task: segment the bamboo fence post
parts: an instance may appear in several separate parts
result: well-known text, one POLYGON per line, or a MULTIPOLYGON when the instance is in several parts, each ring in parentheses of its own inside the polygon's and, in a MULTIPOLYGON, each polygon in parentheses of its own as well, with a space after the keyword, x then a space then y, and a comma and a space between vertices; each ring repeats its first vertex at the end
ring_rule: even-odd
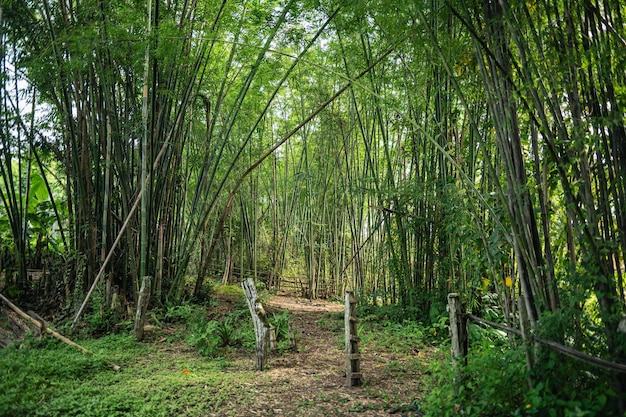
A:
POLYGON ((352 292, 350 291, 346 291, 345 296, 345 310, 344 314, 345 320, 345 333, 346 355, 346 382, 348 387, 356 386, 360 386, 362 382, 362 377, 360 365, 359 339, 357 333, 356 300, 352 292))
POLYGON ((140 341, 143 339, 144 333, 144 327, 146 314, 150 296, 151 288, 151 276, 144 276, 143 278, 141 287, 137 303, 135 323, 134 332, 137 340, 140 341))
POLYGON ((453 359, 457 362, 466 361, 467 351, 467 328, 463 310, 459 294, 455 293, 448 294, 448 302, 450 322, 450 328, 452 343, 452 353, 453 359))

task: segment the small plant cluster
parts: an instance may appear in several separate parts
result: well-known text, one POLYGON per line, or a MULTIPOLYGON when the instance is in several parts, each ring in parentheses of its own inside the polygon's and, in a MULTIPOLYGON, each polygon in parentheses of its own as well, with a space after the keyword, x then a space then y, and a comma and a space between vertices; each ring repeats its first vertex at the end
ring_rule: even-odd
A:
MULTIPOLYGON (((201 355, 208 357, 217 357, 228 347, 235 348, 254 349, 255 343, 253 325, 247 308, 237 309, 218 319, 211 319, 207 317, 206 309, 201 306, 190 304, 184 304, 170 307, 165 315, 166 320, 185 323, 186 327, 185 341, 198 350, 201 355)), ((285 351, 291 349, 290 326, 290 319, 287 312, 273 314, 269 320, 271 325, 275 327, 278 346, 278 351, 285 351)))
POLYGON ((121 333, 131 331, 133 327, 134 321, 132 317, 128 317, 124 315, 118 315, 115 311, 110 308, 106 307, 105 297, 103 293, 100 289, 92 294, 91 302, 94 307, 86 312, 83 316, 83 321, 87 325, 80 329, 86 336, 91 336, 98 337, 112 333, 121 333))
POLYGON ((289 313, 286 311, 279 313, 275 313, 269 320, 270 324, 275 328, 276 336, 276 340, 278 345, 277 348, 279 352, 282 352, 290 350, 294 348, 292 344, 292 329, 291 329, 289 313))
POLYGON ((186 342, 197 349, 201 355, 208 357, 213 357, 218 356, 222 349, 229 347, 241 346, 246 336, 247 323, 242 320, 242 313, 237 311, 230 314, 219 320, 212 320, 207 317, 206 309, 204 306, 191 304, 183 304, 169 307, 164 318, 169 321, 182 323, 186 323, 186 331, 184 337, 186 342))

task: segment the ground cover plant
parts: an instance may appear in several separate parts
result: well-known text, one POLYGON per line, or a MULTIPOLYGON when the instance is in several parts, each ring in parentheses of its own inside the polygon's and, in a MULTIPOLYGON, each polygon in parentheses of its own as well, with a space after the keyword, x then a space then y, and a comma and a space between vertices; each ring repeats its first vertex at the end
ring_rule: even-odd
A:
POLYGON ((406 319, 396 306, 361 305, 358 309, 364 383, 360 388, 345 388, 344 317, 341 304, 272 295, 264 297, 277 329, 292 327, 297 334, 298 348, 288 347, 285 337, 279 338, 279 349, 270 356, 268 371, 254 371, 254 335, 247 305, 218 287, 212 302, 203 304, 187 303, 155 312, 153 322, 158 323, 143 342, 137 342, 128 328, 97 337, 87 334, 77 340, 94 354, 87 355, 54 339, 31 332, 23 340, 4 349, 0 361, 0 415, 47 416, 84 415, 96 416, 127 415, 143 416, 176 415, 194 416, 213 415, 247 416, 251 409, 260 415, 311 416, 326 415, 344 416, 349 415, 380 416, 395 413, 410 416, 450 416, 462 414, 472 416, 617 416, 612 404, 611 376, 546 350, 545 366, 536 367, 530 375, 525 368, 525 346, 521 343, 513 349, 506 334, 475 324, 470 325, 470 352, 466 366, 459 368, 451 361, 445 317, 426 316, 423 321, 406 319), (121 365, 121 371, 113 371, 110 362, 121 365), (579 388, 574 394, 566 389, 573 384, 579 388), (528 381, 539 381, 531 386, 528 381))
POLYGON ((0 389, 3 393, 0 397, 0 416, 123 416, 130 415, 143 416, 206 415, 209 411, 218 409, 224 401, 237 401, 245 405, 247 393, 242 387, 251 377, 252 373, 225 373, 228 363, 224 360, 208 361, 191 350, 172 345, 166 342, 147 344, 137 343, 131 335, 109 335, 98 339, 80 340, 81 344, 94 352, 93 356, 83 354, 74 348, 53 340, 31 341, 19 347, 7 348, 0 359, 0 389), (104 361, 114 361, 122 367, 122 371, 115 371, 104 361))
POLYGON ((505 333, 476 325, 470 325, 470 347, 467 364, 459 366, 448 355, 440 361, 431 364, 424 383, 431 388, 423 403, 424 414, 430 416, 455 416, 461 414, 471 416, 597 416, 619 416, 614 399, 616 394, 611 387, 611 374, 549 350, 547 347, 536 346, 546 358, 530 372, 526 369, 526 347, 519 339, 516 347, 512 347, 505 333), (572 386, 577 388, 573 391, 569 390, 572 386))

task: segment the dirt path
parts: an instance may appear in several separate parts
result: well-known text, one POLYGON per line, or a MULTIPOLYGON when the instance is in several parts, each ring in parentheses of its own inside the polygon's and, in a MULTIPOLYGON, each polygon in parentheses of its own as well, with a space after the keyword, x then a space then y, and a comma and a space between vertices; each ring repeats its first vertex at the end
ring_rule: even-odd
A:
POLYGON ((259 375, 249 388, 258 394, 253 404, 247 404, 241 414, 235 411, 235 415, 286 416, 387 416, 391 413, 398 415, 419 415, 419 413, 401 413, 396 410, 399 406, 411 403, 417 396, 419 388, 419 375, 414 375, 402 366, 403 361, 416 360, 419 356, 398 358, 391 352, 371 352, 366 345, 361 347, 363 355, 361 367, 364 378, 363 387, 351 388, 345 386, 345 357, 342 343, 343 327, 338 317, 327 312, 343 312, 343 305, 324 301, 316 302, 283 296, 272 296, 267 307, 272 310, 289 310, 292 324, 298 334, 298 351, 271 357, 267 371, 259 375))

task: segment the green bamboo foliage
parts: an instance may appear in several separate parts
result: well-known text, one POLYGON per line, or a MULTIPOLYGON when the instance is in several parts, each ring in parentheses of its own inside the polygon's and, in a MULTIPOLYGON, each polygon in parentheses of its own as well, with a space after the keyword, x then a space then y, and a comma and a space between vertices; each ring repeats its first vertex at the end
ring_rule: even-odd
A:
MULTIPOLYGON (((142 3, 43 0, 36 2, 18 1, 10 12, 3 10, 5 45, 13 43, 18 59, 5 53, 3 65, 23 68, 42 100, 51 104, 58 125, 53 144, 62 165, 68 203, 68 270, 79 271, 78 293, 90 288, 96 276, 107 275, 109 288, 136 293, 141 274, 155 275, 160 301, 181 299, 190 281, 195 295, 202 298, 206 284, 232 265, 263 279, 270 274, 301 278, 307 297, 333 296, 348 288, 370 302, 404 304, 413 314, 438 319, 448 292, 460 292, 475 312, 496 301, 506 323, 518 327, 526 312, 537 333, 556 328, 551 337, 613 360, 626 360, 618 330, 623 311, 626 208, 624 103, 623 6, 616 1, 472 2, 439 1, 342 3, 338 5, 291 1, 153 2, 150 14, 142 3), (589 337, 594 325, 603 328, 603 338, 589 337)), ((26 207, 20 198, 39 155, 26 145, 33 132, 12 105, 13 87, 3 80, 3 202, 23 253, 26 207)))
MULTIPOLYGON (((2 121, 0 160, 0 212, 2 228, 2 250, 1 265, 5 279, 5 285, 16 294, 23 294, 33 291, 33 283, 27 273, 28 269, 49 268, 51 263, 50 252, 62 251, 67 247, 63 219, 60 214, 64 206, 54 199, 58 183, 54 178, 49 178, 50 172, 43 164, 48 159, 47 150, 41 148, 42 139, 37 130, 40 119, 37 115, 40 111, 38 107, 37 92, 32 86, 28 86, 18 70, 19 47, 15 38, 10 35, 10 29, 3 21, 3 11, 0 7, 0 31, 2 38, 2 80, 0 113, 2 121)), ((54 283, 43 280, 41 287, 43 295, 48 295, 54 283)))
MULTIPOLYGON (((620 192, 623 184, 617 173, 621 169, 621 151, 612 142, 612 138, 622 138, 624 133, 624 120, 620 102, 613 96, 614 85, 623 83, 623 73, 615 70, 621 61, 612 57, 621 41, 623 28, 612 24, 621 21, 620 7, 615 4, 598 5, 593 2, 555 2, 512 4, 491 2, 453 7, 452 12, 466 27, 474 40, 499 154, 502 168, 507 180, 500 193, 503 206, 508 207, 507 222, 511 228, 517 270, 530 319, 538 323, 539 312, 552 311, 574 318, 575 325, 565 332, 576 337, 578 347, 583 345, 585 321, 580 295, 594 291, 605 332, 605 347, 595 352, 618 361, 625 360, 615 332, 622 313, 623 298, 622 285, 623 234, 620 228, 623 203, 620 192)), ((617 393, 623 391, 623 382, 615 381, 617 393)))
MULTIPOLYGON (((2 205, 2 216, 9 226, 11 236, 13 240, 13 247, 11 253, 3 260, 8 266, 4 275, 9 277, 8 284, 21 288, 26 287, 27 269, 26 249, 28 245, 27 239, 28 205, 30 195, 30 185, 31 163, 28 149, 23 138, 27 134, 16 121, 20 119, 20 111, 21 103, 17 81, 17 76, 13 73, 13 77, 2 77, 0 112, 0 116, 2 120, 1 142, 0 187, 0 197, 2 205), (12 79, 16 84, 11 85, 12 79), (15 280, 12 279, 15 273, 15 280)), ((15 64, 15 50, 8 47, 8 37, 4 30, 0 34, 2 38, 2 51, 1 72, 8 75, 15 64)), ((4 27, 0 18, 0 27, 4 27)))
MULTIPOLYGON (((534 210, 527 185, 528 180, 523 160, 520 128, 517 116, 517 106, 513 98, 514 88, 511 82, 512 65, 509 59, 508 41, 504 36, 504 27, 498 24, 502 12, 497 5, 489 3, 484 8, 485 19, 491 24, 486 30, 487 41, 492 47, 494 54, 487 59, 486 65, 480 65, 490 104, 490 114, 494 124, 496 140, 504 165, 504 170, 507 174, 508 211, 511 225, 513 229, 514 245, 519 280, 522 288, 527 311, 532 325, 538 320, 541 306, 545 309, 549 308, 548 298, 544 292, 547 288, 543 271, 544 260, 539 238, 534 210)), ((551 308, 554 312, 558 306, 552 304, 551 308)))
MULTIPOLYGON (((131 219, 120 248, 111 249, 121 253, 109 270, 117 285, 126 290, 137 290, 140 275, 158 273, 160 282, 167 287, 169 296, 177 298, 183 286, 183 278, 201 230, 211 231, 209 216, 219 204, 221 194, 231 180, 231 172, 243 162, 240 158, 256 132, 256 126, 242 124, 248 111, 254 111, 249 96, 261 71, 265 71, 264 60, 273 41, 291 9, 288 3, 276 17, 271 8, 262 12, 258 5, 239 5, 186 3, 182 5, 155 3, 149 21, 155 34, 146 39, 134 17, 145 15, 143 8, 134 9, 132 5, 105 3, 98 10, 85 2, 75 8, 72 4, 43 2, 39 5, 20 4, 30 17, 28 29, 39 34, 38 40, 24 45, 33 82, 39 83, 57 110, 65 129, 63 147, 67 153, 68 196, 75 205, 71 206, 73 250, 86 254, 87 267, 83 287, 90 286, 99 268, 96 249, 102 241, 102 251, 109 252, 110 239, 118 235, 126 219, 131 219), (141 109, 136 99, 141 71, 138 62, 145 62, 143 122, 141 109), (258 39, 242 25, 251 16, 257 16, 258 39), (46 69, 60 73, 59 83, 50 82, 40 75, 46 69), (140 189, 143 208, 139 217, 132 211, 140 189), (244 72, 249 55, 256 54, 256 62, 248 72, 244 72), (69 28, 81 29, 82 38, 78 38, 69 28), (262 14, 275 20, 266 27, 262 14), (199 169, 189 163, 190 159, 200 161, 199 169), (122 48, 111 46, 122 38, 122 48), (144 60, 138 59, 143 50, 148 52, 144 60), (189 110, 198 105, 204 112, 189 110), (141 135, 143 123, 143 144, 139 146, 141 135), (203 130, 195 127, 204 122, 203 130), (234 33, 234 42, 227 38, 234 33), (33 12, 39 6, 42 13, 33 12)), ((256 125, 262 120, 273 98, 269 97, 266 108, 259 110, 256 125)))

